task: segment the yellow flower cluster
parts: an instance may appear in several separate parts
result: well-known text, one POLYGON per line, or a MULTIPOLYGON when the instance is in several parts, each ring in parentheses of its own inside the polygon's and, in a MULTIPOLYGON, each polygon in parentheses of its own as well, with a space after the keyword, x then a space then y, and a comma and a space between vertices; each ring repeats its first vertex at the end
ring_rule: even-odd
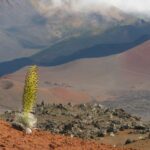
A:
POLYGON ((23 113, 29 113, 31 112, 36 101, 37 95, 37 90, 38 78, 37 69, 38 69, 36 65, 32 66, 28 69, 28 71, 26 75, 24 90, 23 97, 23 113))

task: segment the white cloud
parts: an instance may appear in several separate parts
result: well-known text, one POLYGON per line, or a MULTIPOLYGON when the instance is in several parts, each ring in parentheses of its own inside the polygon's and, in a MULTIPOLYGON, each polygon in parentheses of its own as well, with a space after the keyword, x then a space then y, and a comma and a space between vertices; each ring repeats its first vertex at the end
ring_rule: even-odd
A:
POLYGON ((114 6, 121 9, 122 10, 126 11, 127 12, 135 12, 146 13, 150 13, 150 0, 80 0, 82 4, 86 5, 93 4, 103 4, 101 3, 105 4, 104 3, 111 6, 114 6))
POLYGON ((146 14, 150 16, 150 0, 31 0, 32 2, 34 1, 34 3, 39 3, 39 4, 42 9, 46 9, 46 10, 52 7, 52 4, 57 7, 60 6, 70 4, 72 8, 85 11, 87 8, 94 9, 101 9, 105 6, 114 6, 128 13, 137 13, 146 14))
POLYGON ((123 10, 129 12, 127 11, 131 12, 135 12, 146 13, 150 12, 150 0, 108 0, 111 2, 109 3, 123 10))

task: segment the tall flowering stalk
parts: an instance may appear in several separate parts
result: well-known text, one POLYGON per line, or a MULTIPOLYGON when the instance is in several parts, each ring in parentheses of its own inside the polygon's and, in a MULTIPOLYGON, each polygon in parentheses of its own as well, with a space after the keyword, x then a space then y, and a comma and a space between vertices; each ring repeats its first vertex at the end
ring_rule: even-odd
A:
POLYGON ((23 97, 23 113, 26 114, 30 113, 31 112, 36 101, 37 95, 37 90, 38 78, 37 69, 38 69, 36 65, 32 66, 28 69, 28 71, 26 75, 24 90, 23 97))
POLYGON ((36 126, 37 120, 37 119, 31 112, 35 103, 36 103, 37 93, 38 76, 37 71, 37 66, 34 65, 29 68, 27 74, 26 74, 24 90, 23 97, 23 111, 20 113, 16 113, 15 118, 12 124, 15 128, 19 128, 18 127, 23 130, 28 134, 30 134, 32 133, 32 129, 36 126))

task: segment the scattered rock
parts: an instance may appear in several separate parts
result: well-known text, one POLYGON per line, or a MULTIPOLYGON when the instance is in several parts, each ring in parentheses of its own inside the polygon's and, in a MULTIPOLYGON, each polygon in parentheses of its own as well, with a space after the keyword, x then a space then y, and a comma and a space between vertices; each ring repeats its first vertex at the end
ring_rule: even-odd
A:
MULTIPOLYGON (((113 137, 119 131, 125 130, 127 129, 131 129, 135 132, 133 133, 142 134, 148 134, 150 131, 150 126, 144 123, 140 120, 138 119, 134 119, 137 117, 131 115, 127 113, 122 109, 114 109, 106 108, 99 104, 87 104, 73 105, 70 103, 65 105, 61 104, 49 104, 47 105, 42 102, 42 103, 37 105, 35 109, 35 114, 37 117, 38 122, 37 123, 37 127, 43 130, 51 131, 53 133, 59 133, 63 134, 82 138, 87 139, 91 138, 92 139, 100 139, 104 136, 109 135, 113 137)), ((4 114, 2 118, 4 118, 10 122, 14 119, 12 119, 14 112, 8 112, 4 114)), ((16 128, 20 128, 21 131, 23 127, 14 125, 16 128)))
POLYGON ((125 145, 133 143, 134 142, 130 139, 128 139, 125 141, 125 145))
POLYGON ((26 128, 25 131, 26 134, 32 134, 32 130, 30 128, 26 128))
POLYGON ((145 139, 145 137, 141 136, 139 136, 138 139, 141 140, 145 139))
POLYGON ((12 127, 16 129, 21 131, 25 130, 24 126, 20 123, 16 122, 12 122, 12 127))
POLYGON ((111 137, 114 137, 115 135, 112 131, 110 134, 111 137))
POLYGON ((139 124, 136 124, 134 128, 138 130, 145 130, 146 128, 146 126, 140 122, 139 124))

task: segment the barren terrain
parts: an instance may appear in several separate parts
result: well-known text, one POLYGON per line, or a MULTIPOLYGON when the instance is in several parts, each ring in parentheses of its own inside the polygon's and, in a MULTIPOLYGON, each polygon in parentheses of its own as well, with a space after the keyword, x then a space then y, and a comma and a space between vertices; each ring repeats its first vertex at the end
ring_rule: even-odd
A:
MULTIPOLYGON (((147 113, 147 108, 149 105, 149 93, 148 89, 150 88, 150 78, 149 74, 150 66, 149 56, 150 40, 140 45, 123 53, 106 57, 98 58, 83 59, 72 62, 66 64, 53 67, 39 67, 39 87, 38 102, 43 101, 53 103, 66 103, 70 102, 75 103, 84 103, 96 101, 96 102, 109 101, 119 101, 119 99, 124 100, 118 107, 123 107, 128 111, 132 113, 137 104, 139 99, 145 99, 147 106, 146 108, 143 101, 142 109, 139 108, 135 114, 146 116, 143 112, 144 108, 147 113), (132 106, 130 110, 125 107, 128 103, 128 97, 131 101, 134 100, 134 104, 132 106)), ((21 102, 25 75, 27 68, 24 68, 14 73, 1 78, 0 81, 0 90, 1 94, 0 97, 1 99, 0 104, 2 108, 11 109, 17 109, 21 107, 21 102)))

